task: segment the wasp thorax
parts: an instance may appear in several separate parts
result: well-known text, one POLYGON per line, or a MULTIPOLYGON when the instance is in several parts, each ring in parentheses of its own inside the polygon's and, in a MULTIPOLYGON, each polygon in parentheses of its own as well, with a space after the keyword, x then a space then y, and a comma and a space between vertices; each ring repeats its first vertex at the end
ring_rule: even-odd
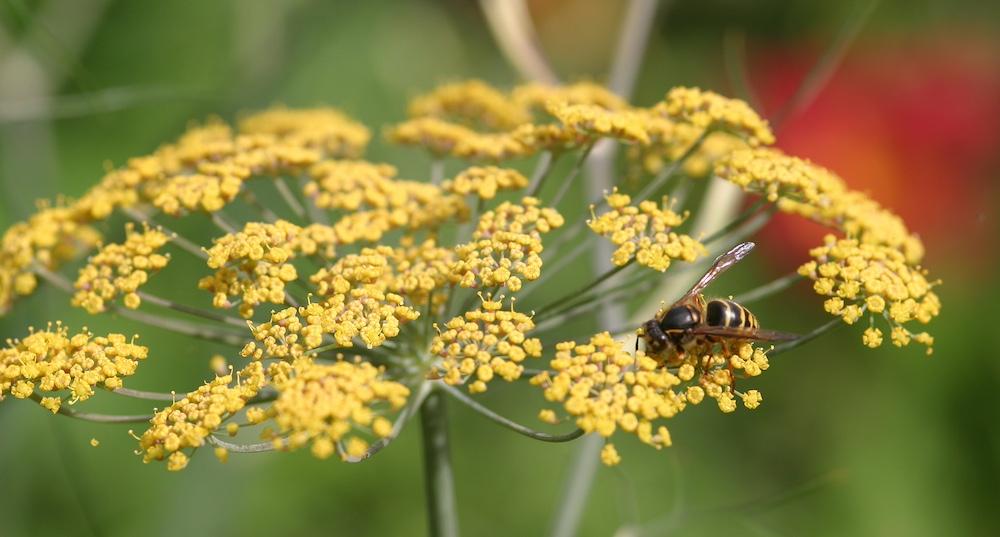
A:
POLYGON ((695 309, 688 306, 678 306, 669 310, 661 319, 659 325, 661 329, 665 331, 672 330, 683 330, 692 328, 698 324, 700 320, 698 315, 695 309))

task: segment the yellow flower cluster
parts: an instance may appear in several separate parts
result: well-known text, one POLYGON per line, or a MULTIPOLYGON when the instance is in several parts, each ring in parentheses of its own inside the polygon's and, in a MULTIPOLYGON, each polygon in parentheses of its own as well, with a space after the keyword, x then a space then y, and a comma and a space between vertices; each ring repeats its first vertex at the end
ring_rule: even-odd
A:
POLYGON ((393 249, 387 246, 378 246, 374 248, 363 248, 360 253, 346 255, 328 268, 323 268, 309 278, 316 286, 318 294, 325 296, 329 296, 346 293, 352 286, 359 284, 375 284, 384 281, 390 271, 389 264, 389 257, 393 254, 393 249))
POLYGON ((513 381, 519 379, 524 369, 522 362, 528 357, 539 357, 542 352, 542 345, 539 339, 525 337, 535 326, 530 316, 513 310, 513 302, 509 311, 502 310, 502 297, 498 300, 483 298, 481 308, 450 320, 432 341, 429 352, 440 360, 434 366, 436 372, 450 385, 459 385, 472 380, 468 385, 469 392, 479 393, 487 391, 487 384, 497 376, 507 381, 513 381))
POLYGON ((168 214, 177 215, 183 210, 201 210, 212 212, 219 211, 242 191, 243 182, 255 175, 279 176, 286 173, 294 174, 320 161, 327 156, 357 155, 362 151, 368 138, 367 130, 357 124, 353 126, 336 119, 342 115, 332 110, 311 110, 292 111, 277 109, 247 118, 243 124, 253 128, 235 137, 225 125, 211 124, 201 131, 195 130, 184 136, 177 146, 166 146, 159 149, 152 159, 133 161, 148 176, 144 183, 145 194, 154 205, 168 214), (349 143, 339 139, 340 135, 354 140, 349 143), (358 128, 364 136, 359 138, 358 128))
POLYGON ((37 286, 37 279, 32 269, 34 262, 50 270, 99 244, 101 236, 73 207, 56 206, 52 207, 43 204, 27 221, 14 224, 0 237, 0 315, 7 311, 16 297, 32 294, 37 286))
POLYGON ((387 289, 405 297, 413 305, 424 305, 433 298, 434 306, 442 306, 447 300, 447 293, 435 293, 436 290, 456 282, 458 278, 451 271, 456 257, 454 250, 437 246, 434 240, 429 239, 415 246, 408 241, 402 241, 401 247, 392 249, 389 260, 392 270, 391 277, 387 282, 387 289))
POLYGON ((399 333, 401 323, 417 319, 420 314, 404 303, 404 299, 399 295, 382 291, 381 286, 370 284, 353 288, 345 294, 336 294, 323 303, 321 315, 325 318, 323 325, 331 325, 324 331, 332 334, 336 343, 342 346, 352 346, 354 337, 360 337, 363 343, 370 348, 383 344, 386 339, 396 337, 399 333))
MULTIPOLYGON (((725 179, 750 192, 757 193, 765 197, 768 201, 775 202, 782 198, 797 203, 818 207, 830 204, 829 195, 844 190, 844 182, 831 172, 806 160, 783 154, 780 150, 767 148, 736 150, 718 164, 715 172, 718 177, 725 179)), ((789 209, 796 206, 788 204, 789 209)))
POLYGON ((286 144, 320 150, 325 156, 357 158, 363 153, 370 139, 370 132, 365 126, 354 121, 339 111, 330 107, 309 109, 289 109, 277 107, 251 115, 243 119, 239 124, 241 131, 250 134, 263 134, 276 136, 280 141, 286 144))
POLYGON ((447 194, 441 187, 423 182, 394 179, 397 170, 392 166, 361 161, 326 161, 313 167, 310 174, 312 179, 306 185, 304 191, 318 207, 349 211, 331 226, 340 244, 351 244, 359 241, 376 242, 387 232, 394 229, 433 229, 450 220, 461 220, 467 217, 469 209, 461 196, 447 194))
POLYGON ((410 238, 403 237, 399 247, 380 246, 373 248, 363 248, 359 253, 345 256, 332 266, 320 270, 309 278, 316 287, 317 293, 324 296, 345 293, 354 285, 370 285, 385 293, 405 297, 408 303, 415 305, 425 305, 433 297, 434 305, 441 306, 447 299, 447 293, 435 293, 440 289, 459 282, 461 275, 456 269, 456 250, 437 246, 435 240, 429 238, 416 246, 410 238))
POLYGON ((395 167, 387 164, 378 164, 360 160, 334 160, 321 162, 310 169, 310 181, 304 186, 304 192, 318 208, 356 211, 364 205, 371 207, 389 207, 388 196, 393 194, 391 179, 396 177, 397 171, 395 167))
POLYGON ((510 132, 510 136, 522 144, 530 154, 544 149, 558 152, 591 145, 601 137, 613 138, 635 145, 648 144, 648 136, 641 118, 619 97, 606 89, 591 83, 579 83, 567 86, 547 86, 531 84, 514 88, 511 99, 540 116, 538 122, 524 124, 510 132))
POLYGON ((534 280, 539 277, 542 264, 540 254, 543 249, 541 235, 563 225, 564 218, 553 209, 541 207, 538 199, 526 196, 520 204, 505 202, 482 215, 473 234, 473 241, 454 247, 458 258, 451 270, 458 278, 462 287, 505 287, 514 292, 519 291, 524 280, 534 280))
POLYGON ((207 250, 209 268, 217 270, 213 275, 202 278, 198 284, 199 288, 211 292, 213 296, 213 305, 218 308, 232 308, 230 297, 237 296, 241 298, 239 313, 246 318, 252 317, 255 306, 265 302, 277 304, 285 304, 285 284, 299 279, 296 269, 291 262, 298 254, 332 257, 335 240, 331 228, 317 223, 304 228, 283 220, 279 220, 272 224, 249 222, 241 232, 227 234, 215 241, 212 247, 207 250))
POLYGON ((149 276, 165 267, 169 261, 169 254, 165 255, 157 253, 170 239, 163 231, 146 227, 142 232, 136 231, 134 225, 130 223, 126 225, 126 238, 122 244, 109 244, 102 246, 99 250, 80 271, 74 286, 77 290, 72 299, 72 305, 83 308, 91 314, 105 311, 105 302, 114 299, 120 294, 124 294, 123 304, 130 309, 137 309, 142 301, 136 291, 148 281, 149 276))
POLYGON ((333 225, 340 243, 349 244, 361 240, 371 242, 379 240, 385 232, 395 229, 404 229, 413 231, 423 229, 432 230, 449 221, 462 221, 468 218, 469 208, 463 199, 459 196, 445 194, 438 186, 416 181, 394 180, 384 183, 385 195, 381 205, 366 211, 357 211, 344 216, 333 225))
POLYGON ((176 176, 165 183, 152 203, 166 214, 177 216, 182 208, 190 211, 199 209, 208 212, 217 212, 234 199, 241 191, 243 182, 240 177, 231 174, 220 176, 197 174, 176 176))
POLYGON ((8 348, 0 350, 0 400, 6 391, 21 399, 31 397, 37 390, 51 394, 41 399, 41 404, 54 413, 58 411, 63 401, 58 392, 69 390, 71 404, 81 400, 86 400, 94 394, 94 387, 100 384, 109 389, 122 387, 122 377, 132 375, 135 371, 139 361, 147 357, 149 349, 129 341, 123 334, 110 334, 106 336, 95 336, 86 330, 70 336, 68 329, 59 323, 42 331, 33 331, 24 339, 8 341, 8 348))
POLYGON ((392 424, 385 416, 386 412, 398 410, 405 405, 410 392, 403 384, 385 379, 382 371, 369 363, 341 361, 330 364, 320 364, 303 360, 296 363, 293 373, 288 380, 277 385, 279 396, 272 408, 274 419, 285 437, 275 439, 275 446, 281 449, 297 449, 311 442, 311 452, 318 458, 325 459, 334 453, 338 444, 343 442, 345 455, 352 457, 363 457, 370 444, 364 437, 386 438, 392 434, 392 424))
MULTIPOLYGON (((375 285, 379 290, 403 296, 412 304, 424 305, 436 290, 458 281, 458 276, 452 273, 456 255, 452 249, 438 247, 432 238, 414 247, 412 239, 403 239, 399 248, 384 246, 362 249, 360 253, 346 256, 330 267, 319 271, 310 278, 320 296, 346 292, 353 284, 375 285)), ((447 299, 446 293, 439 293, 434 296, 434 303, 439 306, 447 299)))
POLYGON ((530 117, 525 110, 495 88, 479 80, 470 80, 464 82, 442 85, 428 94, 413 99, 409 107, 409 116, 414 117, 435 117, 443 119, 452 119, 474 126, 480 125, 487 130, 497 131, 511 129, 529 121, 530 117))
MULTIPOLYGON (((745 342, 736 353, 731 353, 723 346, 707 343, 665 363, 640 351, 635 354, 629 352, 606 331, 593 336, 587 344, 564 342, 556 344, 556 354, 550 364, 552 370, 540 373, 531 379, 532 384, 541 387, 547 401, 560 403, 564 411, 585 432, 595 432, 607 439, 619 430, 636 435, 639 440, 658 449, 671 446, 671 436, 665 425, 654 428, 656 420, 672 418, 691 404, 698 405, 708 396, 716 400, 721 411, 729 413, 737 409, 734 392, 739 396, 747 409, 757 409, 762 399, 759 391, 735 392, 733 382, 737 370, 747 377, 756 377, 769 367, 765 351, 745 342)), ((621 461, 614 445, 607 443, 601 455, 602 462, 611 467, 621 461)), ((546 423, 559 423, 559 417, 551 408, 539 412, 539 418, 546 423)))
POLYGON ((180 214, 184 210, 218 211, 239 193, 245 180, 255 175, 276 175, 305 169, 325 158, 356 157, 362 152, 370 136, 366 128, 333 109, 296 110, 273 109, 246 118, 241 124, 241 134, 236 134, 218 119, 193 127, 174 143, 164 145, 150 155, 130 159, 125 166, 109 171, 100 182, 72 204, 44 205, 26 221, 12 225, 0 240, 0 312, 6 310, 17 296, 31 294, 38 284, 30 267, 35 263, 53 270, 64 262, 96 247, 101 239, 91 224, 107 219, 118 208, 150 204, 170 214, 180 214))
POLYGON ((912 320, 925 325, 940 313, 940 298, 931 290, 935 283, 927 281, 924 269, 911 266, 899 250, 883 245, 866 244, 854 239, 838 239, 831 235, 826 237, 824 246, 813 249, 809 254, 815 259, 799 267, 799 273, 814 281, 814 289, 819 295, 828 297, 824 308, 830 313, 840 317, 848 324, 853 324, 867 312, 870 320, 869 327, 863 336, 863 343, 872 348, 882 344, 882 331, 873 325, 876 314, 885 318, 891 327, 891 340, 895 346, 906 346, 912 341, 928 346, 927 353, 932 353, 933 337, 926 332, 914 333, 904 326, 912 320))
POLYGON ((465 169, 453 179, 444 181, 441 186, 444 191, 463 196, 472 193, 482 200, 492 200, 499 190, 515 190, 524 188, 528 186, 528 179, 517 170, 492 166, 479 167, 474 166, 465 169))
POLYGON ((618 266, 624 266, 634 259, 640 264, 661 272, 666 270, 674 259, 690 262, 707 253, 704 246, 688 235, 675 233, 671 229, 683 223, 686 217, 677 214, 668 208, 661 208, 654 202, 648 200, 641 202, 638 207, 630 205, 631 200, 628 195, 618 193, 617 190, 605 196, 610 210, 599 216, 595 214, 587 223, 594 232, 611 240, 619 248, 612 254, 612 262, 618 266))
POLYGON ((775 149, 736 150, 716 165, 716 175, 732 182, 745 190, 763 195, 770 201, 776 202, 782 211, 800 215, 840 230, 864 243, 889 246, 900 249, 910 263, 919 263, 924 251, 921 241, 907 229, 901 218, 884 208, 861 192, 849 190, 845 182, 833 172, 806 160, 786 155, 775 149))
POLYGON ((601 85, 590 82, 578 82, 573 84, 556 86, 534 83, 529 83, 515 87, 511 93, 511 98, 516 104, 524 109, 534 112, 544 112, 549 102, 564 102, 570 104, 594 105, 609 110, 620 110, 628 108, 628 104, 620 97, 601 85))
POLYGON ((720 410, 725 413, 731 413, 737 409, 735 396, 739 396, 747 409, 757 409, 763 398, 757 389, 744 392, 735 391, 735 381, 738 375, 747 378, 757 377, 770 367, 765 350, 748 342, 742 342, 734 353, 731 344, 707 342, 689 349, 681 356, 671 357, 664 363, 684 382, 695 380, 694 384, 687 386, 684 392, 687 402, 696 405, 702 402, 706 396, 715 400, 720 410))
POLYGON ((167 214, 176 215, 182 210, 201 210, 212 212, 219 211, 242 191, 243 182, 255 175, 279 176, 283 174, 295 174, 320 160, 322 156, 321 152, 295 145, 288 145, 265 135, 241 135, 234 139, 228 155, 217 161, 199 162, 193 174, 181 174, 171 177, 158 187, 151 186, 150 192, 155 193, 151 202, 167 214))
POLYGON ((389 290, 395 282, 389 263, 389 257, 395 254, 392 248, 382 246, 374 249, 364 248, 361 253, 347 255, 329 268, 322 269, 310 278, 324 300, 296 308, 292 307, 272 313, 270 321, 254 326, 252 330, 255 341, 247 344, 242 351, 242 356, 257 359, 265 357, 284 358, 297 358, 324 343, 324 336, 329 335, 338 346, 351 347, 358 336, 369 347, 378 346, 399 334, 400 324, 419 318, 419 313, 406 304, 403 297, 389 290))
POLYGON ((365 284, 331 296, 322 302, 313 303, 297 308, 292 307, 272 313, 270 321, 256 325, 251 329, 255 340, 246 344, 241 352, 242 356, 258 360, 265 357, 288 359, 299 357, 323 344, 325 335, 330 335, 336 344, 343 347, 352 347, 356 336, 370 348, 380 345, 399 334, 401 323, 418 319, 419 313, 405 304, 401 296, 383 291, 380 285, 365 284))
MULTIPOLYGON (((658 449, 671 445, 671 437, 666 427, 662 425, 654 429, 656 419, 672 417, 684 409, 687 403, 685 395, 674 390, 682 380, 642 352, 635 355, 628 352, 605 331, 592 337, 587 345, 565 342, 556 344, 556 353, 550 364, 552 369, 531 378, 531 384, 542 387, 547 401, 560 403, 567 414, 574 419, 578 427, 589 433, 596 432, 606 439, 619 430, 636 435, 641 441, 658 449)), ((601 457, 606 464, 617 462, 617 457, 601 457)))
POLYGON ((571 132, 565 136, 572 140, 589 139, 594 139, 603 137, 614 138, 627 143, 648 144, 650 140, 649 135, 641 122, 633 112, 627 111, 609 110, 597 105, 589 104, 569 104, 564 102, 554 101, 547 105, 548 112, 560 121, 564 127, 571 132))
POLYGON ((386 130, 386 138, 393 143, 423 147, 439 158, 448 155, 464 159, 497 161, 531 155, 534 151, 507 133, 482 133, 461 125, 452 123, 433 117, 418 117, 401 123, 386 130))
POLYGON ((774 143, 774 137, 766 121, 759 116, 751 107, 741 100, 726 98, 716 93, 695 88, 677 87, 668 92, 665 99, 657 108, 668 117, 689 123, 703 130, 710 129, 719 129, 740 134, 753 146, 761 144, 768 145, 774 143))
MULTIPOLYGON (((662 104, 652 108, 640 108, 634 110, 636 120, 641 123, 649 137, 649 144, 633 144, 628 149, 627 157, 633 167, 630 171, 631 177, 639 176, 643 171, 650 174, 657 174, 669 163, 681 158, 698 140, 703 133, 703 129, 689 123, 671 120, 662 114, 662 104)), ((748 147, 747 143, 741 138, 728 132, 712 131, 700 144, 694 152, 688 156, 680 170, 689 177, 705 177, 712 171, 716 161, 734 151, 748 147)))
POLYGON ((232 386, 233 380, 232 374, 217 377, 154 415, 150 422, 150 426, 139 439, 144 462, 167 460, 167 470, 178 471, 187 467, 189 456, 184 450, 204 446, 206 438, 221 426, 223 422, 244 408, 248 401, 257 395, 266 382, 264 371, 260 363, 254 361, 239 373, 236 386, 232 386))
POLYGON ((449 155, 463 159, 496 161, 528 156, 546 148, 559 151, 592 144, 598 137, 613 137, 629 142, 648 142, 642 125, 628 108, 627 104, 608 90, 591 83, 581 83, 563 87, 553 87, 535 84, 517 87, 508 95, 477 81, 465 84, 447 85, 414 100, 410 109, 411 119, 387 130, 387 137, 391 142, 424 147, 437 156, 449 155), (533 124, 532 119, 536 112, 542 112, 541 122, 533 124))

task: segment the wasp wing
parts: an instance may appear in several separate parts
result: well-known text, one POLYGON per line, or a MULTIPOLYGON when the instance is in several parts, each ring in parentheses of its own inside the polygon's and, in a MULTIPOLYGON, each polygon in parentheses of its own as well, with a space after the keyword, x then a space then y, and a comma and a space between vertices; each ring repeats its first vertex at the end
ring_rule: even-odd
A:
POLYGON ((764 329, 756 329, 732 327, 698 326, 688 330, 688 333, 695 335, 702 335, 726 337, 736 339, 746 339, 758 341, 766 341, 773 342, 794 340, 799 338, 800 336, 796 334, 764 329))
POLYGON ((713 265, 701 278, 677 303, 680 303, 699 293, 709 284, 721 274, 748 255, 755 245, 753 242, 744 242, 737 245, 717 258, 713 265))

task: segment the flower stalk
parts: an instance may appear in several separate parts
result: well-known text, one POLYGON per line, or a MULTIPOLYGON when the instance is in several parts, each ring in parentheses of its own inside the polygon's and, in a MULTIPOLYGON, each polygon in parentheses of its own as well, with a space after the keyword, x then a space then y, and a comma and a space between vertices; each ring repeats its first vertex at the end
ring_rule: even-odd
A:
POLYGON ((442 393, 435 391, 427 396, 420 408, 420 418, 422 438, 429 534, 434 537, 459 537, 459 530, 457 504, 450 450, 447 413, 445 399, 442 393))

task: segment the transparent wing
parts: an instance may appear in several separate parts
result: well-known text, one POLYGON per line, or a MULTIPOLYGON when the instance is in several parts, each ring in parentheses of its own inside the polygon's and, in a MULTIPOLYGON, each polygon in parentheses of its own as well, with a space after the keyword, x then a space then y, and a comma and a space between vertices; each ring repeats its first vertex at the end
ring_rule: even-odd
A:
POLYGON ((726 337, 737 339, 746 339, 758 341, 787 341, 794 340, 800 337, 796 334, 764 329, 755 329, 732 327, 723 327, 698 326, 688 330, 691 335, 704 335, 726 337))
POLYGON ((682 302, 699 293, 710 283, 721 274, 745 257, 754 247, 756 243, 750 242, 745 242, 737 245, 727 252, 719 256, 713 265, 701 278, 678 302, 682 302))

